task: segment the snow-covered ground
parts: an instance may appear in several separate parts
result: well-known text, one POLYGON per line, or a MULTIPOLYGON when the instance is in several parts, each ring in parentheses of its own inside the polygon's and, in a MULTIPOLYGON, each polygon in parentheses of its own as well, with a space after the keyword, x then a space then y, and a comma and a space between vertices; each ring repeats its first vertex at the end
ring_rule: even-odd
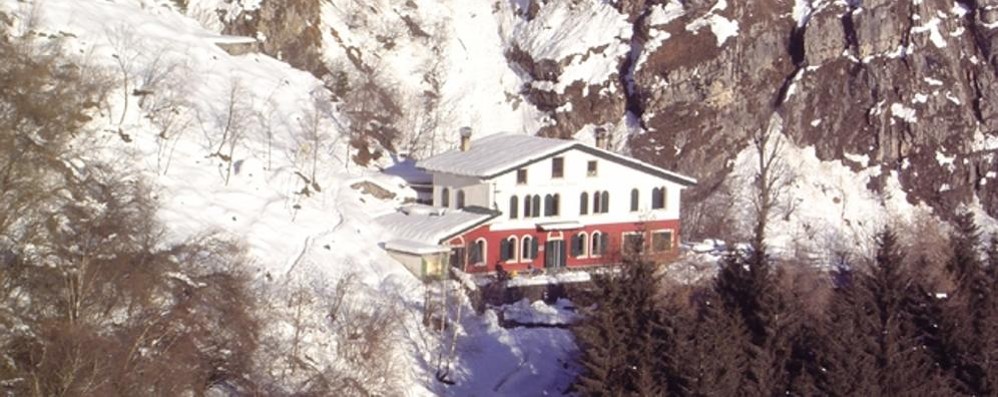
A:
MULTIPOLYGON (((248 263, 256 277, 268 321, 263 337, 275 351, 263 353, 277 357, 293 333, 292 321, 304 324, 303 349, 317 367, 337 365, 323 298, 334 292, 338 281, 349 277, 360 282, 353 300, 421 308, 422 284, 377 246, 383 233, 372 218, 393 210, 413 194, 401 178, 347 163, 350 151, 339 127, 342 119, 319 79, 263 54, 229 55, 215 44, 243 40, 219 35, 216 26, 205 26, 171 8, 168 2, 142 0, 25 2, 2 0, 0 10, 16 17, 14 33, 34 32, 56 38, 83 62, 105 69, 115 86, 95 125, 105 132, 98 137, 93 157, 146 177, 153 184, 161 221, 168 226, 169 237, 178 241, 206 231, 217 231, 244 241, 254 262, 248 263), (288 307, 300 289, 317 298, 301 319, 292 319, 288 307), (389 199, 377 199, 350 186, 366 180, 396 195, 389 199), (143 97, 131 94, 134 89, 149 93, 143 97)), ((575 348, 569 330, 500 329, 492 317, 478 318, 468 309, 460 324, 460 354, 456 363, 458 384, 450 388, 433 380, 433 370, 424 358, 439 351, 439 345, 402 336, 397 375, 411 395, 483 395, 533 394, 541 389, 560 394, 571 380, 572 372, 563 369, 575 348)), ((487 93, 501 96, 501 87, 484 86, 469 91, 466 84, 495 82, 461 70, 487 74, 499 64, 500 49, 471 46, 463 59, 450 59, 457 74, 450 89, 456 94, 487 93)), ((520 126, 523 121, 506 113, 483 110, 496 107, 483 94, 461 104, 478 109, 481 125, 520 126)), ((402 310, 402 335, 425 333, 417 312, 402 310)), ((491 20, 484 2, 459 12, 480 12, 481 21, 491 20)), ((474 33, 482 28, 467 19, 454 27, 474 33)), ((469 35, 447 35, 455 40, 469 35)), ((391 62, 402 68, 406 62, 391 62)))
MULTIPOLYGON (((309 307, 304 348, 317 366, 332 365, 329 324, 321 301, 348 275, 359 280, 358 306, 375 302, 403 307, 398 372, 410 395, 561 395, 578 369, 570 363, 577 351, 569 330, 554 328, 502 328, 492 310, 479 318, 466 303, 455 332, 460 335, 451 387, 435 381, 431 359, 441 347, 415 335, 431 333, 419 322, 424 286, 378 246, 384 233, 372 219, 393 210, 414 194, 400 177, 352 164, 338 105, 316 77, 263 54, 229 55, 215 44, 244 40, 222 36, 215 9, 227 7, 228 15, 260 5, 256 1, 191 0, 186 16, 166 0, 40 1, 0 0, 0 11, 16 16, 14 33, 38 32, 62 43, 83 62, 103 67, 116 86, 95 125, 103 131, 93 156, 146 177, 154 184, 160 219, 176 241, 213 229, 245 241, 254 262, 250 263, 273 320, 265 334, 280 348, 291 332, 288 304, 293 291, 305 288, 321 302, 309 307), (396 196, 379 199, 351 187, 359 182, 372 182, 396 196)), ((453 110, 438 128, 445 133, 465 124, 484 135, 501 131, 531 132, 548 122, 533 105, 513 99, 528 82, 558 92, 575 81, 599 83, 615 72, 618 58, 630 50, 631 31, 625 17, 603 1, 563 2, 544 8, 532 21, 522 17, 523 2, 488 2, 468 1, 420 2, 418 9, 400 8, 393 2, 382 0, 368 4, 381 11, 411 13, 423 20, 429 39, 398 36, 400 50, 381 53, 380 64, 395 76, 421 76, 435 68, 444 72, 441 105, 453 110), (565 69, 557 82, 529 82, 511 68, 503 54, 515 44, 535 58, 563 62, 565 69), (606 46, 602 53, 589 54, 587 49, 606 46)), ((929 209, 908 203, 895 174, 886 174, 887 188, 878 195, 865 186, 883 171, 877 166, 854 172, 845 163, 818 161, 813 149, 786 145, 784 156, 789 184, 770 231, 774 249, 828 264, 840 246, 867 251, 884 213, 905 223, 929 209)), ((377 48, 377 32, 351 29, 352 17, 346 1, 323 2, 324 32, 334 29, 340 38, 324 33, 324 56, 342 62, 346 46, 377 48)), ((726 17, 720 2, 709 14, 687 26, 700 34, 715 34, 718 46, 729 45, 739 25, 726 17)), ((572 321, 565 306, 548 307, 524 302, 506 308, 506 317, 536 321, 572 321)), ((702 253, 676 265, 669 271, 686 281, 699 279, 716 256, 702 253)), ((751 147, 734 160, 736 191, 746 191, 755 165, 751 147)), ((667 24, 683 13, 674 0, 652 12, 652 26, 667 24)), ((824 1, 797 1, 794 16, 802 22, 824 1)), ((426 89, 421 78, 399 81, 406 96, 426 89)), ((998 224, 982 213, 979 219, 989 231, 998 230, 998 224)), ((649 50, 669 37, 653 32, 649 50)), ((905 119, 908 105, 895 104, 894 114, 905 119)), ((747 209, 746 195, 739 195, 735 208, 747 209)), ((850 158, 866 168, 868 159, 850 158)), ((440 136, 440 147, 452 143, 440 136)))

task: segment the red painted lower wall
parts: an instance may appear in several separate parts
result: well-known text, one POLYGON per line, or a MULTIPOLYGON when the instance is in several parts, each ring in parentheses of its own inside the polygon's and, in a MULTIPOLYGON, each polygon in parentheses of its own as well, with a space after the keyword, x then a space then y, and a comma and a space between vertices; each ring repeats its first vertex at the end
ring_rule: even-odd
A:
POLYGON ((486 243, 484 262, 477 264, 468 263, 466 258, 464 271, 472 273, 495 272, 497 265, 501 265, 505 271, 520 271, 545 268, 545 243, 550 240, 564 239, 565 243, 566 267, 573 268, 608 265, 620 262, 623 233, 629 232, 642 232, 646 238, 645 251, 651 258, 664 260, 675 257, 679 253, 680 220, 662 220, 633 223, 624 223, 591 225, 578 229, 559 231, 544 231, 537 229, 525 229, 492 231, 490 225, 484 225, 452 239, 447 243, 454 247, 466 247, 466 256, 472 243, 483 238, 486 243), (580 232, 585 232, 590 243, 593 232, 606 233, 609 237, 606 253, 599 256, 574 257, 571 252, 571 237, 580 232), (508 261, 500 261, 500 253, 501 241, 515 235, 519 243, 527 234, 538 241, 537 257, 532 260, 521 260, 522 254, 521 244, 517 244, 517 259, 508 261), (659 230, 671 230, 673 234, 672 250, 661 252, 652 252, 650 245, 651 240, 650 233, 659 230))

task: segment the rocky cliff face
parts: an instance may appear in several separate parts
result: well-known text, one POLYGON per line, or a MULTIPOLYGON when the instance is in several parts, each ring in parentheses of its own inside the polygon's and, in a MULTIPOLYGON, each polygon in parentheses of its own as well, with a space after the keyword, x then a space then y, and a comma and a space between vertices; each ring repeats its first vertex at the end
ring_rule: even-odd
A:
MULTIPOLYGON (((994 145, 996 99, 994 92, 996 64, 992 49, 998 39, 993 31, 998 2, 864 0, 860 1, 780 1, 732 2, 720 13, 738 22, 739 34, 717 49, 702 34, 689 31, 689 20, 718 4, 692 4, 683 16, 660 28, 673 36, 649 55, 648 62, 636 75, 642 120, 649 133, 637 136, 631 143, 640 156, 696 174, 709 181, 702 188, 724 175, 725 160, 741 147, 747 132, 765 127, 768 117, 775 112, 785 119, 785 133, 799 146, 814 146, 820 159, 842 159, 858 168, 882 167, 885 172, 896 171, 911 200, 923 200, 946 214, 976 195, 991 215, 998 212, 993 193, 994 145)), ((869 186, 876 190, 883 181, 874 179, 869 186)))
MULTIPOLYGON (((989 214, 998 215, 995 152, 998 148, 998 86, 998 0, 769 0, 747 1, 709 0, 622 0, 609 2, 554 0, 501 0, 492 5, 489 29, 495 29, 510 76, 480 76, 503 81, 499 108, 514 113, 531 132, 568 138, 595 126, 612 126, 625 135, 631 152, 639 158, 698 177, 703 182, 690 196, 696 200, 711 195, 729 173, 733 156, 745 147, 749 133, 766 127, 774 113, 784 118, 784 134, 798 146, 813 146, 822 160, 842 160, 857 170, 879 166, 882 177, 895 172, 910 200, 922 200, 945 214, 977 197, 989 214)), ((337 42, 321 39, 329 25, 330 13, 300 5, 264 0, 260 11, 229 26, 234 33, 266 35, 262 49, 327 78, 337 69, 337 58, 355 59, 396 51, 410 43, 434 49, 430 55, 444 57, 456 50, 421 42, 418 36, 457 34, 461 19, 483 17, 477 14, 436 17, 416 2, 384 1, 356 12, 380 14, 382 21, 408 27, 392 43, 395 49, 352 47, 348 52, 329 48, 337 42)), ((869 180, 870 190, 882 189, 884 177, 869 180)), ((426 96, 411 104, 399 103, 400 108, 426 103, 426 96)), ((350 8, 333 0, 334 9, 350 8)), ((477 42, 460 43, 466 51, 477 42)), ((437 88, 438 95, 446 97, 446 89, 437 88)), ((451 76, 468 71, 448 70, 451 76)), ((396 76, 402 82, 412 76, 396 76)))

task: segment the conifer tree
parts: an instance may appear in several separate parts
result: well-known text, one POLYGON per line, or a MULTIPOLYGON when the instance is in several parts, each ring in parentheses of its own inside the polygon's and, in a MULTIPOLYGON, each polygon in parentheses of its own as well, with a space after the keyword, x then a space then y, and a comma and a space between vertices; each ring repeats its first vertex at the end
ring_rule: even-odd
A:
POLYGON ((662 395, 666 393, 671 375, 666 364, 671 344, 658 302, 659 279, 655 274, 654 263, 632 258, 626 261, 619 274, 598 278, 597 296, 600 302, 599 306, 575 332, 583 354, 582 363, 585 370, 577 380, 575 389, 583 394, 593 394, 620 393, 642 395, 662 395))
POLYGON ((932 358, 926 351, 919 328, 914 322, 916 301, 920 295, 903 265, 905 258, 892 231, 886 230, 877 236, 878 248, 874 263, 868 274, 859 274, 852 278, 854 282, 838 287, 830 312, 833 329, 829 330, 828 379, 824 386, 831 395, 861 395, 922 396, 950 394, 932 358))
POLYGON ((717 294, 710 290, 700 292, 699 297, 693 303, 694 312, 688 327, 684 331, 684 338, 677 355, 685 364, 685 372, 679 377, 685 381, 685 389, 682 395, 710 396, 730 396, 744 394, 743 381, 747 365, 746 345, 750 344, 750 334, 739 313, 726 309, 717 294))
POLYGON ((954 223, 954 232, 951 236, 952 253, 947 268, 957 285, 940 312, 945 314, 942 319, 941 334, 937 350, 937 359, 944 368, 951 369, 958 382, 958 389, 964 393, 978 395, 993 395, 997 390, 987 374, 994 365, 993 353, 996 347, 994 327, 998 321, 998 307, 993 288, 994 284, 980 256, 980 231, 969 212, 957 216, 954 223))
POLYGON ((584 370, 576 379, 572 389, 582 395, 608 395, 622 387, 622 373, 625 365, 626 335, 626 325, 623 317, 617 308, 620 306, 621 286, 612 276, 601 276, 594 279, 595 291, 594 296, 599 297, 599 302, 595 308, 586 312, 587 319, 574 330, 581 353, 579 362, 584 370))

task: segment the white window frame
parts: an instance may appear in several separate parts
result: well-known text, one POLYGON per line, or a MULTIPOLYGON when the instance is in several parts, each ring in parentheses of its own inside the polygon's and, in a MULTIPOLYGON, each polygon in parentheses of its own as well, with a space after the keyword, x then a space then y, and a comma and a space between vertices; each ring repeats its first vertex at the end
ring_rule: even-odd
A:
MULTIPOLYGON (((487 254, 488 252, 488 241, 483 236, 473 241, 476 246, 478 242, 482 242, 481 262, 477 263, 472 263, 469 265, 476 267, 483 267, 487 266, 488 260, 487 254)), ((470 257, 470 252, 468 254, 470 257)))
POLYGON ((508 242, 512 240, 513 248, 513 255, 508 259, 503 263, 520 263, 520 240, 514 235, 510 235, 504 240, 508 242))
MULTIPOLYGON (((599 234, 601 239, 606 237, 606 233, 603 232, 597 229, 590 233, 588 238, 591 240, 587 243, 590 247, 592 242, 591 239, 597 234, 599 234)), ((588 257, 593 258, 598 258, 603 256, 607 253, 600 251, 600 253, 598 254, 592 253, 591 249, 588 257)))
POLYGON ((627 235, 637 235, 642 237, 642 244, 641 251, 637 254, 642 255, 648 253, 647 245, 648 243, 645 232, 641 231, 626 231, 621 233, 620 248, 621 254, 627 254, 626 250, 627 240, 627 235))
POLYGON ((581 235, 586 236, 582 239, 583 243, 581 247, 582 251, 580 256, 576 257, 578 259, 586 259, 590 258, 590 248, 589 250, 590 242, 589 240, 590 236, 586 231, 580 231, 574 235, 581 235))
POLYGON ((675 240, 676 236, 674 229, 668 228, 664 228, 662 229, 658 229, 652 230, 649 234, 650 238, 648 242, 649 244, 649 252, 658 254, 659 253, 666 253, 675 251, 676 244, 675 240), (655 250, 654 241, 654 235, 657 233, 663 233, 667 232, 671 234, 670 245, 670 250, 660 251, 655 250))
POLYGON ((533 242, 536 238, 535 236, 527 234, 520 237, 520 246, 523 247, 528 246, 523 241, 529 238, 531 242, 530 246, 526 249, 521 249, 519 258, 521 263, 531 263, 535 261, 537 257, 533 257, 528 259, 525 255, 527 252, 531 251, 529 247, 533 247, 533 242))

